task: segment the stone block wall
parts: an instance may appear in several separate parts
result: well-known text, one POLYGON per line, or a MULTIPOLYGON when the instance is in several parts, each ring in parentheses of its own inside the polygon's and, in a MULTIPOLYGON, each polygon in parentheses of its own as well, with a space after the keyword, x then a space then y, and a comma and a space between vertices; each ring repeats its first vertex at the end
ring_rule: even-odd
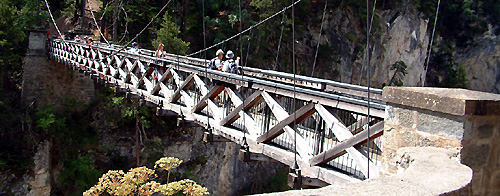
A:
POLYGON ((384 125, 382 165, 383 172, 388 175, 397 173, 396 163, 399 159, 396 153, 398 149, 406 147, 435 147, 455 150, 460 156, 461 163, 470 167, 473 171, 473 179, 468 186, 453 193, 459 195, 500 195, 500 95, 459 89, 395 87, 385 87, 383 94, 384 99, 387 103, 386 116, 384 125))
POLYGON ((82 73, 73 70, 62 64, 55 61, 49 60, 45 52, 45 33, 41 32, 30 32, 29 49, 24 61, 22 91, 22 99, 24 103, 28 105, 41 106, 51 105, 56 108, 61 108, 65 104, 72 102, 76 103, 83 109, 85 104, 90 104, 94 99, 94 81, 82 73))

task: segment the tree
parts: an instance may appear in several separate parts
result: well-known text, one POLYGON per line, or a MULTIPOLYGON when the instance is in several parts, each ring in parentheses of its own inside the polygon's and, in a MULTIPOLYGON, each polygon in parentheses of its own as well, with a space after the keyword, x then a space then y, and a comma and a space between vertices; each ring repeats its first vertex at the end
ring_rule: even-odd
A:
POLYGON ((403 86, 403 81, 402 81, 407 73, 409 73, 405 70, 407 69, 407 65, 402 61, 397 61, 391 66, 390 70, 395 70, 395 71, 389 83, 389 85, 390 87, 393 83, 395 86, 403 86))
POLYGON ((186 195, 191 196, 199 196, 208 194, 207 189, 188 179, 169 183, 167 178, 167 184, 163 184, 150 180, 157 176, 155 173, 156 171, 167 170, 170 175, 170 170, 176 168, 183 162, 177 158, 169 157, 165 157, 155 162, 155 170, 149 169, 146 167, 141 167, 130 169, 129 172, 125 173, 121 170, 110 170, 100 178, 98 184, 92 187, 83 193, 84 196, 95 196, 107 193, 111 195, 123 196, 128 195, 143 195, 148 196, 154 193, 161 193, 165 195, 173 195, 181 191, 186 195))
POLYGON ((177 27, 173 21, 172 23, 172 18, 169 14, 165 14, 163 18, 163 22, 161 24, 162 28, 158 31, 158 35, 157 39, 153 41, 153 46, 154 44, 155 48, 162 42, 165 46, 165 50, 167 53, 180 54, 185 55, 187 52, 189 48, 189 42, 184 42, 179 36, 180 31, 178 25, 177 27))

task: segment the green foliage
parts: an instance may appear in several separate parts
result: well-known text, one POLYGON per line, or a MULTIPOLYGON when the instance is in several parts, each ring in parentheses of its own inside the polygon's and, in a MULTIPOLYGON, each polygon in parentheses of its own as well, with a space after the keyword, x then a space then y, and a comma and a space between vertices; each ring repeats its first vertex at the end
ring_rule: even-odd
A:
POLYGON ((432 54, 429 65, 427 76, 427 85, 432 86, 450 88, 467 88, 466 72, 463 65, 454 63, 453 51, 455 50, 450 42, 446 42, 437 46, 437 50, 432 54))
POLYGON ((165 51, 169 53, 180 54, 184 55, 187 53, 189 46, 189 42, 185 42, 179 37, 178 36, 180 32, 179 27, 174 24, 176 23, 172 22, 172 18, 169 14, 165 14, 163 20, 161 24, 162 28, 158 31, 158 35, 157 39, 153 42, 153 44, 156 48, 162 42, 165 46, 165 51))
POLYGON ((83 191, 88 189, 93 186, 95 182, 104 172, 98 170, 95 165, 91 157, 91 154, 86 154, 88 155, 78 157, 77 159, 63 159, 62 162, 65 166, 65 169, 63 169, 58 177, 58 184, 68 187, 74 187, 75 189, 72 195, 80 195, 83 191))
POLYGON ((281 192, 286 191, 291 189, 288 185, 288 170, 283 168, 278 168, 277 170, 276 168, 276 173, 261 181, 255 182, 253 183, 251 187, 248 187, 242 190, 242 195, 247 195, 264 193, 281 192))
MULTIPOLYGON (((450 0, 448 1, 441 1, 438 19, 437 30, 439 35, 448 40, 455 42, 458 47, 467 47, 467 45, 474 41, 475 38, 483 34, 488 29, 487 24, 490 23, 497 34, 500 33, 499 29, 500 21, 500 0, 450 0)), ((423 12, 430 22, 428 27, 432 28, 434 24, 434 20, 437 6, 437 0, 421 0, 415 1, 418 6, 419 11, 423 12)))
POLYGON ((357 42, 358 40, 357 36, 353 34, 348 33, 345 35, 347 39, 353 42, 357 42))
POLYGON ((402 61, 398 61, 391 65, 390 70, 394 70, 395 71, 388 85, 390 86, 394 84, 396 86, 403 86, 403 80, 406 75, 407 74, 408 74, 407 70, 407 65, 402 61))

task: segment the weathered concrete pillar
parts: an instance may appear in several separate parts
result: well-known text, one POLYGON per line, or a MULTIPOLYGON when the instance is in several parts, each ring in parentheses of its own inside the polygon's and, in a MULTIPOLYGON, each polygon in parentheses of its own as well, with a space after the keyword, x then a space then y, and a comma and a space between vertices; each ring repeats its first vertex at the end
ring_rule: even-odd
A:
MULTIPOLYGON (((94 100, 94 82, 90 78, 85 76, 77 71, 72 70, 63 64, 49 60, 46 51, 46 31, 31 31, 29 38, 29 46, 27 54, 24 61, 22 91, 22 99, 25 104, 35 106, 52 106, 56 108, 62 107, 65 104, 74 104, 78 106, 89 104, 94 100)), ((77 109, 83 109, 83 107, 77 109)))
POLYGON ((424 147, 429 146, 450 149, 455 149, 462 163, 470 167, 474 172, 471 184, 459 192, 469 195, 500 195, 500 95, 460 89, 427 88, 411 87, 385 87, 382 95, 387 104, 383 141, 382 168, 388 174, 396 173, 396 163, 401 158, 396 155, 397 150, 404 147, 424 147))
POLYGON ((45 141, 39 144, 38 149, 33 159, 34 163, 33 174, 35 178, 31 181, 27 182, 31 185, 30 190, 27 196, 51 196, 51 169, 50 152, 51 144, 49 141, 45 141))

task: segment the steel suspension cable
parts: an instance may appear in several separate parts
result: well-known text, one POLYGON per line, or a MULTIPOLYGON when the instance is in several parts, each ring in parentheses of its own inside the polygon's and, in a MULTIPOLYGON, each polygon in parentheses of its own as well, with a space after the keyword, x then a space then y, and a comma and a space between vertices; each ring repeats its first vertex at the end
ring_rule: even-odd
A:
POLYGON ((318 42, 317 45, 314 59, 313 64, 312 70, 311 77, 314 77, 314 72, 317 58, 318 54, 319 48, 321 41, 322 32, 325 18, 326 11, 328 3, 328 0, 325 0, 325 4, 323 12, 321 25, 319 34, 318 38, 318 42))
POLYGON ((91 5, 90 0, 86 0, 88 1, 88 3, 90 10, 91 15, 96 26, 100 34, 107 44, 109 44, 108 40, 106 38, 103 34, 100 27, 97 22, 94 15, 93 10, 91 5))
POLYGON ((48 11, 52 21, 54 25, 54 26, 59 34, 59 35, 63 41, 64 43, 65 41, 62 34, 61 33, 57 25, 55 20, 54 19, 51 10, 50 12, 50 7, 47 1, 48 0, 44 0, 48 11))
POLYGON ((129 32, 128 31, 128 25, 129 21, 128 19, 128 15, 125 9, 124 8, 122 3, 120 3, 120 7, 122 11, 123 10, 125 17, 125 30, 122 37, 119 42, 119 43, 123 43, 122 42, 127 36, 129 32))
MULTIPOLYGON (((369 153, 370 149, 370 75, 371 77, 370 70, 370 54, 369 50, 370 42, 370 34, 371 24, 369 24, 369 10, 369 0, 366 0, 367 10, 367 44, 366 48, 367 68, 367 79, 368 87, 367 85, 368 91, 368 99, 367 104, 368 108, 367 115, 368 118, 367 129, 368 136, 367 137, 368 154, 367 161, 367 179, 369 179, 370 173, 370 158, 369 153)), ((375 11, 376 1, 376 0, 375 1, 374 8, 373 8, 375 11)), ((372 22, 373 20, 373 15, 372 17, 372 22)))
POLYGON ((248 61, 250 48, 252 36, 253 35, 253 31, 250 31, 248 41, 247 52, 245 60, 245 64, 243 65, 247 65, 248 61))
POLYGON ((99 62, 101 62, 105 59, 109 57, 113 56, 122 51, 136 39, 150 26, 153 22, 163 11, 172 0, 169 0, 161 9, 152 19, 137 35, 136 33, 136 36, 125 44, 124 47, 123 47, 118 50, 113 52, 105 57, 98 59, 99 62))
POLYGON ((293 124, 294 136, 294 165, 295 169, 299 169, 297 161, 297 139, 296 110, 296 66, 295 45, 295 15, 294 6, 292 6, 292 47, 293 75, 293 108, 294 120, 293 124))
MULTIPOLYGON (((177 5, 177 1, 175 0, 174 0, 174 4, 175 22, 175 36, 176 40, 178 38, 178 34, 177 27, 178 27, 177 20, 178 9, 177 5)), ((179 44, 177 44, 176 47, 176 55, 177 59, 176 63, 177 71, 179 71, 180 64, 179 49, 179 44)), ((182 107, 179 107, 180 113, 182 119, 182 107)), ((181 87, 181 84, 179 84, 179 88, 181 87)), ((182 77, 178 74, 180 78, 182 77)), ((182 89, 178 89, 181 90, 183 90, 182 89)), ((185 103, 186 104, 187 106, 187 103, 185 103)), ((186 100, 184 101, 186 102, 186 100)))
POLYGON ((281 32, 278 46, 276 55, 275 64, 273 68, 273 70, 277 70, 276 69, 278 65, 279 51, 280 53, 281 44, 283 35, 285 20, 284 22, 285 18, 285 12, 283 12, 283 14, 281 24, 282 25, 281 28, 281 32))
POLYGON ((206 50, 209 50, 222 44, 235 38, 239 36, 264 23, 270 19, 289 9, 294 7, 295 5, 301 1, 302 0, 297 0, 290 5, 286 7, 274 14, 254 25, 251 26, 243 31, 228 38, 220 42, 209 47, 198 51, 191 54, 187 55, 189 57, 200 53, 206 50))
MULTIPOLYGON (((205 15, 205 0, 202 0, 202 9, 203 15, 202 13, 203 21, 203 41, 204 49, 206 46, 206 32, 205 15)), ((206 65, 206 61, 207 55, 206 56, 207 51, 204 51, 204 56, 205 72, 205 83, 208 84, 208 65, 206 65)), ((210 126, 210 119, 208 111, 208 108, 207 111, 207 128, 211 127, 210 126)), ((208 94, 210 92, 207 92, 207 96, 208 94)))
POLYGON ((113 4, 115 0, 111 0, 113 1, 108 2, 104 8, 103 10, 103 14, 101 15, 100 20, 102 20, 108 7, 112 2, 113 4))
POLYGON ((422 86, 426 85, 425 84, 428 68, 428 67, 430 60, 433 42, 436 28, 437 21, 439 12, 440 4, 440 0, 438 0, 437 8, 436 10, 436 14, 434 22, 432 34, 429 47, 429 52, 427 56, 427 60, 425 68, 425 74, 423 79, 422 86))
MULTIPOLYGON (((243 109, 243 134, 244 132, 243 139, 243 146, 246 150, 248 146, 246 139, 246 135, 245 118, 244 114, 245 112, 243 109)), ((242 16, 242 13, 241 0, 238 0, 239 4, 239 19, 240 17, 239 26, 239 30, 241 33, 243 24, 242 16)), ((243 66, 241 57, 242 58, 243 56, 243 45, 242 34, 240 34, 239 38, 240 40, 240 61, 239 63, 242 68, 243 66)), ((241 81, 243 81, 243 69, 241 69, 241 81)), ((240 92, 243 92, 243 86, 240 86, 240 92)), ((244 99, 243 100, 244 102, 244 99)))
MULTIPOLYGON (((372 25, 373 23, 374 17, 376 6, 377 0, 374 0, 374 3, 372 12, 371 19, 369 23, 370 23, 370 26, 368 27, 369 8, 367 8, 367 26, 368 32, 367 36, 369 34, 371 34, 372 25)), ((361 84, 362 75, 363 75, 364 66, 362 66, 360 76, 359 74, 359 79, 358 84, 361 84)), ((366 50, 370 49, 367 46, 366 50)), ((369 58, 367 57, 365 56, 365 58, 369 58)), ((366 52, 365 54, 367 54, 366 52)))

